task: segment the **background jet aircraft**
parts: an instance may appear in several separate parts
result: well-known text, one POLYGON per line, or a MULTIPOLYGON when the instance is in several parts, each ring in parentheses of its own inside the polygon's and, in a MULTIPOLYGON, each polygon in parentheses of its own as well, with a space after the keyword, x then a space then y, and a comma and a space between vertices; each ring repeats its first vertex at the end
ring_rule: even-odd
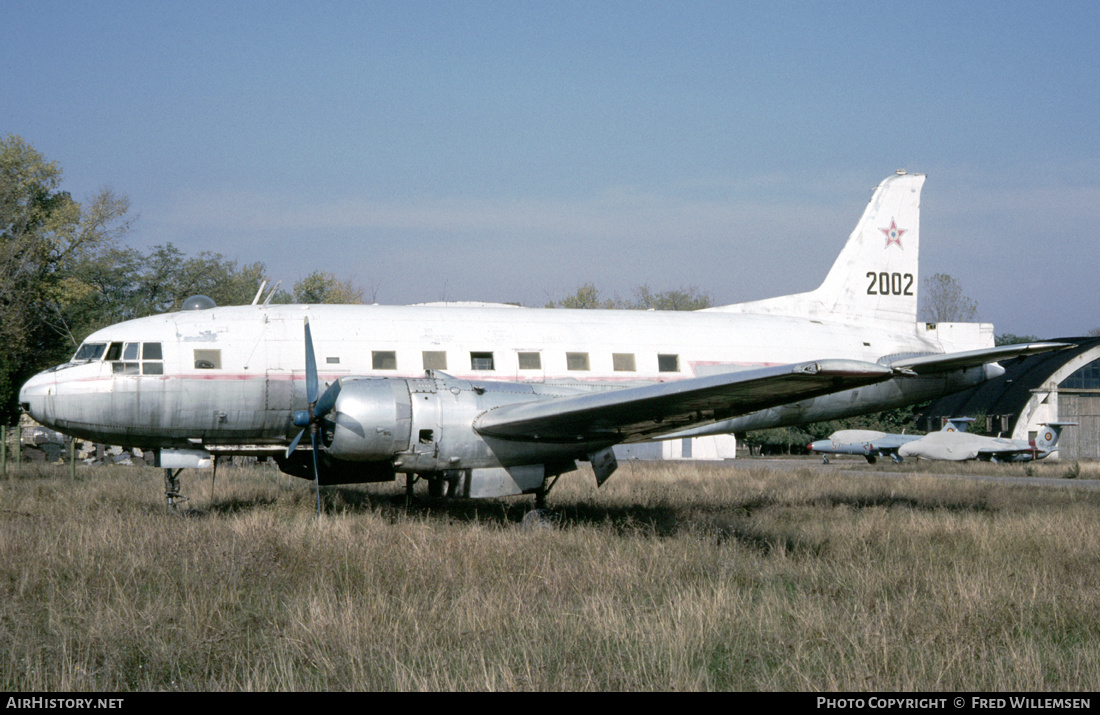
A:
POLYGON ((996 462, 1013 461, 1027 461, 1048 457, 1055 449, 1063 427, 1076 426, 1076 422, 1054 422, 1046 424, 1034 441, 990 437, 956 432, 941 432, 931 433, 918 440, 902 445, 898 450, 900 457, 911 456, 924 459, 952 461, 979 460, 996 462))
POLYGON ((613 444, 747 430, 832 419, 921 402, 974 385, 1004 372, 992 361, 1062 346, 1051 344, 992 346, 992 325, 917 323, 919 199, 925 176, 900 172, 882 181, 820 288, 807 293, 692 312, 534 309, 495 305, 266 305, 215 307, 208 300, 188 301, 187 310, 115 324, 88 337, 70 362, 39 374, 23 385, 19 401, 37 421, 71 435, 104 443, 155 449, 162 468, 201 467, 215 454, 271 455, 285 472, 322 483, 349 483, 426 478, 433 494, 481 498, 533 492, 540 503, 558 476, 589 460, 600 484, 616 469, 613 444))
MULTIPOLYGON (((898 448, 907 443, 921 439, 923 435, 909 435, 870 430, 841 430, 833 433, 826 439, 816 441, 806 446, 810 451, 822 454, 824 463, 829 463, 828 454, 844 454, 864 456, 869 463, 874 464, 879 457, 889 456, 896 464, 903 460, 898 454, 898 448)), ((964 431, 973 418, 955 418, 947 421, 941 431, 964 431)))

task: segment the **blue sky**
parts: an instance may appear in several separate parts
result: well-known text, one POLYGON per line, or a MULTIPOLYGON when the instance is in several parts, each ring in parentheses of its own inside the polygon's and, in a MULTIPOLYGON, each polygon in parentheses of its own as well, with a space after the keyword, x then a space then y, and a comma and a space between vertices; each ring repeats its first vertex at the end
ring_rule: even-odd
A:
POLYGON ((1100 216, 1100 4, 1093 2, 400 2, 72 2, 0 0, 0 134, 18 134, 65 170, 64 187, 80 201, 105 184, 130 197, 137 220, 127 242, 141 249, 169 241, 191 254, 210 249, 245 263, 260 260, 287 286, 316 269, 352 279, 389 304, 446 299, 546 303, 591 280, 606 295, 628 296, 643 283, 658 291, 693 285, 724 304, 813 289, 823 278, 878 182, 899 167, 928 174, 922 199, 922 274, 951 273, 997 331, 1057 337, 1100 327, 1098 220, 1100 216))

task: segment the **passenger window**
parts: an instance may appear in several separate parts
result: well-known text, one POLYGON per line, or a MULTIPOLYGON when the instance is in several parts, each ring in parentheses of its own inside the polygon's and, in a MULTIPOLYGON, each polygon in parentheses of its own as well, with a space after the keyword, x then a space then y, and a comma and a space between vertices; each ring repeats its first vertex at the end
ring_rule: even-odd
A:
POLYGON ((567 364, 567 369, 571 371, 589 371, 589 357, 588 353, 572 353, 566 352, 567 364))
POLYGON ((422 351, 423 369, 447 370, 446 351, 422 351))
POLYGON ((147 360, 163 360, 161 343, 157 342, 155 343, 143 343, 143 350, 142 359, 147 360))
POLYGON ((197 369, 221 369, 220 350, 211 350, 207 349, 203 350, 197 349, 194 352, 194 367, 197 369))
POLYGON ((486 371, 495 369, 494 365, 493 352, 471 352, 471 369, 477 371, 486 371))
POLYGON ((636 371, 635 362, 635 355, 631 353, 613 353, 613 367, 614 371, 627 371, 632 372, 636 371))
POLYGON ((396 370, 397 366, 396 355, 395 351, 372 351, 372 368, 376 370, 396 370))
POLYGON ((536 370, 541 369, 541 354, 538 352, 518 352, 518 368, 522 370, 536 370))
POLYGON ((660 372, 679 372, 679 359, 678 355, 666 354, 658 355, 658 367, 660 372))

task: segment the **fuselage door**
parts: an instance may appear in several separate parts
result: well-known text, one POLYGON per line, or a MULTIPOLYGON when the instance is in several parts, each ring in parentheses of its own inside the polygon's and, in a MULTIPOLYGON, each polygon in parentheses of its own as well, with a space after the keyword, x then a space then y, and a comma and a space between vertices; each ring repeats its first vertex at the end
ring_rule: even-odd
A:
POLYGON ((410 440, 411 460, 407 459, 406 463, 427 467, 433 466, 439 451, 439 442, 442 436, 443 421, 437 391, 437 382, 433 379, 410 379, 406 380, 411 398, 412 425, 410 440))

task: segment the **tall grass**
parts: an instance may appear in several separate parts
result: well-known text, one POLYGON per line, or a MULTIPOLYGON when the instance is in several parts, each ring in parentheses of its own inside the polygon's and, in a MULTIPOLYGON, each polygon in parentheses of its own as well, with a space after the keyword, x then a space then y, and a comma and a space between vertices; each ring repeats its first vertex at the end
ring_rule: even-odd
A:
POLYGON ((434 502, 422 494, 406 509, 401 484, 325 490, 326 516, 318 523, 310 484, 260 470, 221 469, 211 502, 209 473, 184 475, 184 491, 193 497, 191 517, 165 514, 160 470, 115 467, 88 471, 76 482, 45 467, 0 482, 0 687, 11 690, 308 690, 319 689, 478 690, 737 689, 796 690, 1085 690, 1100 680, 1100 493, 915 476, 900 480, 817 472, 638 463, 625 466, 598 492, 590 471, 565 476, 550 498, 560 518, 556 529, 523 529, 521 523, 530 500, 434 502))

